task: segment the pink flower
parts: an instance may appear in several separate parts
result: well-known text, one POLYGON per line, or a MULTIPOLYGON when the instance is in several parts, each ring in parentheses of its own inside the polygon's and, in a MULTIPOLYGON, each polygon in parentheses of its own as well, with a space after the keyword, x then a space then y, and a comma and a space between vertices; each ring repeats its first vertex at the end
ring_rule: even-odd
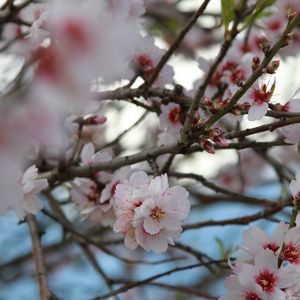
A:
POLYGON ((283 140, 287 143, 296 144, 300 141, 300 124, 293 124, 291 125, 285 126, 280 129, 280 130, 285 138, 285 140, 283 140))
POLYGON ((231 275, 225 279, 224 284, 225 288, 230 292, 225 296, 222 297, 218 300, 263 300, 258 295, 254 288, 254 284, 251 286, 247 287, 243 287, 240 283, 237 275, 231 275))
POLYGON ((243 240, 244 242, 240 249, 238 257, 238 261, 252 261, 258 252, 264 249, 272 250, 276 254, 278 254, 282 246, 284 238, 284 235, 288 229, 288 224, 282 222, 277 225, 276 231, 275 229, 274 233, 270 236, 263 231, 259 228, 255 226, 250 226, 247 230, 243 232, 243 240))
POLYGON ((254 265, 250 264, 242 264, 241 268, 238 274, 238 278, 240 283, 243 287, 250 288, 254 285, 254 290, 262 299, 271 300, 284 300, 286 296, 282 289, 290 287, 297 282, 299 275, 293 267, 289 265, 287 266, 280 266, 278 269, 278 258, 272 251, 268 250, 262 250, 255 256, 254 261, 254 265))
POLYGON ((100 201, 102 203, 109 201, 113 202, 114 200, 117 185, 124 182, 124 180, 128 179, 130 176, 134 171, 135 170, 130 168, 132 167, 124 166, 115 172, 112 176, 109 181, 105 186, 101 194, 100 201))
POLYGON ((23 220, 27 213, 36 214, 42 209, 43 205, 38 198, 37 194, 48 186, 48 183, 46 179, 38 179, 38 171, 35 165, 31 166, 25 171, 23 175, 18 168, 14 168, 14 165, 10 165, 10 168, 6 168, 5 163, 0 164, 3 172, 4 170, 6 174, 1 174, 1 184, 0 188, 3 199, 0 204, 0 212, 2 213, 7 211, 13 209, 20 220, 23 220))
POLYGON ((83 219, 88 219, 93 222, 100 222, 107 227, 108 225, 112 226, 115 220, 112 208, 112 204, 108 202, 106 203, 100 203, 101 189, 95 182, 87 178, 77 178, 71 183, 72 187, 70 194, 71 198, 76 204, 78 208, 83 219))
POLYGON ((145 201, 143 203, 136 211, 134 223, 136 228, 136 236, 138 244, 147 251, 162 252, 167 250, 169 244, 174 245, 174 239, 178 238, 182 230, 181 222, 189 216, 190 204, 187 199, 188 195, 187 191, 183 188, 179 186, 176 186, 169 188, 168 184, 167 175, 162 175, 162 176, 154 178, 149 185, 149 189, 151 197, 145 201))
POLYGON ((181 128, 182 128, 182 119, 181 115, 182 113, 180 105, 179 105, 175 103, 168 103, 170 104, 160 106, 161 110, 160 119, 160 127, 162 130, 166 130, 170 132, 177 133, 179 133, 181 128))
POLYGON ((21 207, 15 208, 17 216, 21 219, 23 219, 26 213, 35 214, 42 209, 43 205, 39 199, 38 200, 37 194, 48 186, 48 183, 46 179, 38 179, 38 170, 35 165, 33 165, 27 169, 21 178, 19 183, 21 184, 23 191, 24 195, 23 197, 23 201, 21 201, 21 207))
POLYGON ((117 217, 117 221, 114 227, 114 231, 121 232, 125 235, 125 246, 134 249, 139 245, 147 251, 162 252, 167 250, 169 244, 174 245, 174 239, 178 238, 182 230, 181 222, 188 217, 190 208, 189 202, 187 198, 188 194, 184 188, 177 186, 169 188, 167 175, 162 175, 150 180, 147 174, 142 170, 131 175, 130 180, 121 184, 117 185, 115 196, 115 208, 117 217))
MULTIPOLYGON (((130 80, 136 72, 138 74, 145 80, 149 79, 152 76, 159 61, 165 52, 165 50, 161 49, 154 44, 154 38, 150 36, 142 37, 138 41, 136 48, 133 53, 131 58, 132 62, 132 66, 135 73, 128 74, 130 80)), ((167 64, 164 66, 155 82, 156 85, 163 86, 168 83, 171 83, 174 75, 174 72, 171 66, 167 64)))
POLYGON ((296 98, 293 98, 299 93, 300 89, 299 87, 294 93, 290 100, 283 106, 283 111, 288 112, 300 112, 300 99, 296 98))
MULTIPOLYGON (((82 164, 83 165, 87 165, 91 166, 94 163, 111 161, 112 157, 111 153, 107 150, 103 150, 99 152, 95 153, 95 147, 93 143, 87 143, 89 144, 85 144, 83 148, 80 156, 82 164)), ((111 181, 111 175, 109 172, 103 171, 98 171, 100 172, 95 172, 95 177, 102 183, 107 183, 110 179, 111 181)))
POLYGON ((248 113, 248 119, 249 121, 253 121, 261 119, 267 112, 268 108, 268 104, 273 94, 275 88, 275 84, 274 82, 269 90, 266 84, 266 83, 259 81, 260 82, 256 83, 248 95, 247 101, 249 101, 251 105, 251 106, 248 113))
POLYGON ((286 234, 284 241, 284 247, 283 251, 280 256, 282 260, 285 260, 292 264, 296 265, 300 265, 300 227, 295 227, 290 229, 289 229, 286 234))
POLYGON ((117 185, 114 196, 115 200, 114 204, 117 220, 113 228, 115 232, 122 232, 125 237, 125 246, 128 248, 133 249, 137 247, 135 235, 135 231, 133 225, 134 216, 136 207, 139 207, 148 196, 148 190, 149 178, 147 174, 143 171, 139 171, 134 173, 130 176, 129 180, 126 180, 122 183, 117 185))

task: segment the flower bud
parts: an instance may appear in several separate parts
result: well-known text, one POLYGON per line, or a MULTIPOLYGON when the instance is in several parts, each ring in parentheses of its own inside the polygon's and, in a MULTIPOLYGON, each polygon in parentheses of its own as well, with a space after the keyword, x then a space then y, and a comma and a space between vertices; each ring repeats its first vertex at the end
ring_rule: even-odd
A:
POLYGON ((261 49, 262 49, 265 54, 266 54, 270 51, 271 45, 270 47, 270 43, 266 37, 262 36, 259 39, 259 45, 261 49))
POLYGON ((252 61, 252 65, 251 68, 252 66, 252 71, 256 71, 259 67, 260 63, 260 58, 258 56, 254 56, 256 57, 253 57, 252 61))
POLYGON ((278 60, 276 60, 272 62, 267 66, 266 71, 269 74, 275 74, 277 69, 278 69, 279 65, 280 65, 280 61, 278 60))
POLYGON ((211 141, 210 141, 206 139, 203 139, 199 141, 199 144, 202 149, 207 152, 213 154, 215 153, 215 149, 214 146, 211 141))
POLYGON ((287 34, 286 34, 283 41, 282 48, 288 46, 293 39, 293 33, 289 33, 287 34))

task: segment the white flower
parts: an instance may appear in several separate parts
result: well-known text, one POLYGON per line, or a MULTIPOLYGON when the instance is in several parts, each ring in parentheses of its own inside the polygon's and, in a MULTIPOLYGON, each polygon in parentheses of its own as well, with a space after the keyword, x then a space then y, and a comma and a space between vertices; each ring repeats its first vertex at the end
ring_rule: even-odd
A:
POLYGON ((278 258, 272 251, 268 250, 261 250, 255 257, 254 261, 254 265, 248 264, 242 264, 238 277, 240 284, 244 287, 250 287, 254 285, 255 290, 262 299, 271 300, 285 300, 285 294, 282 289, 290 287, 297 282, 299 275, 296 271, 296 269, 289 265, 287 266, 280 266, 278 269, 278 258))
MULTIPOLYGON (((137 72, 145 80, 149 79, 155 71, 155 69, 160 59, 166 51, 161 49, 155 45, 153 36, 147 36, 139 39, 137 43, 136 49, 132 52, 132 66, 134 72, 130 72, 127 76, 131 79, 137 72)), ((167 64, 163 68, 155 81, 155 85, 163 86, 168 83, 171 83, 173 78, 174 74, 173 68, 167 64)))
POLYGON ((112 209, 112 205, 110 202, 104 203, 100 203, 101 190, 99 186, 93 181, 88 178, 77 178, 71 183, 72 187, 70 194, 72 201, 74 201, 78 208, 83 219, 88 219, 95 223, 100 222, 105 226, 109 225, 112 226, 115 219, 114 214, 112 209))
POLYGON ((23 220, 27 213, 36 214, 42 209, 43 205, 39 199, 38 200, 37 194, 48 186, 48 183, 46 179, 37 179, 38 175, 38 171, 35 165, 31 166, 25 171, 23 175, 21 173, 18 169, 7 169, 2 163, 1 167, 4 167, 3 171, 6 170, 5 176, 1 176, 1 186, 0 184, 1 195, 0 212, 2 213, 7 211, 13 209, 20 220, 23 220))
POLYGON ((237 275, 231 275, 225 279, 224 284, 225 287, 229 292, 230 293, 220 298, 220 300, 261 300, 258 295, 254 288, 254 283, 252 286, 244 287, 241 285, 238 279, 237 275))
POLYGON ((284 238, 284 235, 288 229, 288 224, 282 222, 278 224, 278 225, 274 233, 270 236, 263 231, 259 228, 255 226, 250 226, 247 230, 243 232, 243 238, 244 242, 240 249, 238 257, 238 261, 252 261, 257 253, 264 249, 269 249, 275 253, 279 252, 282 246, 284 238))
POLYGON ((145 172, 139 171, 131 175, 130 180, 121 184, 117 185, 115 196, 115 208, 117 217, 117 221, 114 227, 114 231, 121 232, 125 235, 125 246, 134 249, 139 245, 147 251, 162 252, 167 250, 169 244, 174 245, 174 239, 178 238, 182 230, 181 222, 188 217, 190 209, 190 204, 187 198, 188 194, 186 190, 180 186, 176 186, 169 188, 167 175, 162 175, 150 180, 148 176, 145 172))
MULTIPOLYGON (((81 152, 80 158, 81 158, 82 165, 87 165, 91 166, 93 163, 106 162, 110 161, 112 160, 112 156, 110 152, 105 150, 95 153, 95 147, 92 142, 87 144, 85 144, 81 152)), ((108 172, 103 171, 99 171, 94 174, 97 179, 102 183, 106 183, 111 180, 111 174, 108 172)))
POLYGON ((284 243, 284 248, 280 256, 281 259, 287 261, 292 264, 296 265, 300 265, 300 227, 295 227, 288 230, 285 236, 284 243))
POLYGON ((249 121, 253 121, 261 119, 262 117, 266 115, 268 108, 268 104, 273 94, 275 86, 275 84, 273 84, 268 90, 267 84, 263 82, 259 81, 253 86, 253 87, 248 96, 247 100, 250 102, 251 106, 248 113, 248 119, 249 121))
POLYGON ((117 185, 123 182, 124 180, 129 178, 130 176, 134 171, 135 170, 130 168, 132 167, 124 166, 118 170, 113 174, 103 190, 101 194, 100 202, 103 203, 107 201, 114 201, 114 198, 116 190, 117 185))
POLYGON ((161 130, 165 130, 171 133, 177 134, 179 133, 181 128, 182 128, 182 121, 181 114, 182 114, 180 105, 179 105, 175 103, 168 103, 170 104, 160 106, 161 110, 160 119, 160 128, 161 130))
POLYGON ((115 198, 114 204, 117 220, 113 228, 115 232, 122 232, 125 237, 125 246, 129 248, 133 249, 137 247, 137 243, 136 243, 133 225, 133 221, 136 207, 140 206, 143 202, 148 196, 148 191, 149 177, 145 172, 139 171, 134 173, 130 176, 129 180, 124 181, 124 183, 116 185, 115 198))

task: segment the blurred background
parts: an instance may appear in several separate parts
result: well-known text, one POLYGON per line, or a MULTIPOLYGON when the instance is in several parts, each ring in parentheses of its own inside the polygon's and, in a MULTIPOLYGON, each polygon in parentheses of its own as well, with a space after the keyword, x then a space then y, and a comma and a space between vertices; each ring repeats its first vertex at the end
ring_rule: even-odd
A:
MULTIPOLYGON (((250 150, 227 150, 220 151, 213 155, 205 152, 176 157, 174 164, 179 172, 193 172, 204 176, 208 179, 230 190, 244 193, 246 195, 276 201, 289 193, 287 184, 281 184, 278 174, 265 158, 250 150)), ((109 291, 105 281, 94 268, 80 247, 71 241, 60 225, 40 213, 37 217, 39 224, 44 232, 42 236, 42 243, 45 250, 49 277, 49 286, 60 299, 73 300, 91 299, 109 291)), ((68 218, 74 223, 77 230, 110 247, 114 252, 123 257, 144 260, 152 263, 127 264, 94 248, 93 251, 98 263, 108 277, 120 279, 120 284, 127 280, 141 280, 179 266, 183 266, 198 262, 196 257, 178 247, 171 247, 166 254, 150 254, 140 250, 131 251, 124 248, 122 237, 106 227, 95 227, 81 219, 74 205, 70 202, 67 190, 60 186, 55 192, 68 218), (155 264, 163 259, 167 262, 155 264), (168 262, 169 257, 174 261, 168 262)), ((34 275, 34 266, 31 254, 31 243, 26 224, 19 222, 12 212, 0 216, 0 300, 36 300, 38 293, 38 287, 34 275)), ((193 90, 193 83, 203 75, 197 64, 198 55, 212 60, 217 53, 223 36, 223 31, 220 14, 220 1, 211 1, 206 13, 186 38, 179 52, 171 58, 171 63, 175 71, 175 82, 181 85, 188 91, 193 90)), ((180 285, 192 288, 199 288, 216 297, 224 294, 223 279, 229 272, 224 263, 224 267, 211 269, 205 267, 182 271, 155 281, 146 288, 137 288, 120 295, 118 299, 197 299, 185 292, 173 292, 163 288, 163 284, 172 285, 180 285)), ((147 11, 143 19, 144 27, 155 35, 157 45, 163 48, 167 48, 201 2, 190 0, 172 1, 146 0, 147 11)), ((248 215, 261 211, 261 206, 233 202, 221 197, 216 201, 215 193, 192 180, 181 180, 181 184, 187 186, 192 191, 190 199, 194 208, 186 224, 190 224, 209 220, 221 220, 248 215)), ((184 231, 179 240, 177 245, 186 245, 216 260, 225 260, 235 252, 241 242, 241 233, 246 227, 239 225, 207 227, 184 231)), ((126 102, 102 104, 108 120, 101 134, 103 142, 110 142, 142 116, 145 110, 126 102)), ((144 147, 157 144, 158 118, 148 113, 145 120, 122 138, 117 154, 126 155, 138 152, 144 147)), ((298 72, 300 65, 299 55, 282 59, 276 78, 276 90, 273 100, 285 104, 300 85, 300 79, 298 72)), ((291 174, 299 169, 300 162, 295 145, 282 149, 272 149, 269 158, 284 163, 291 174)), ((5 88, 17 73, 22 60, 12 54, 2 54, 0 62, 1 72, 1 89, 5 88)), ((255 222, 255 224, 270 232, 276 225, 277 219, 289 221, 289 209, 288 209, 276 215, 274 219, 255 222)), ((245 116, 239 120, 241 128, 250 128, 269 121, 267 117, 260 121, 250 123, 245 116)), ((267 135, 263 134, 251 136, 251 139, 270 140, 275 133, 267 135)), ((138 167, 144 168, 140 163, 138 167)))

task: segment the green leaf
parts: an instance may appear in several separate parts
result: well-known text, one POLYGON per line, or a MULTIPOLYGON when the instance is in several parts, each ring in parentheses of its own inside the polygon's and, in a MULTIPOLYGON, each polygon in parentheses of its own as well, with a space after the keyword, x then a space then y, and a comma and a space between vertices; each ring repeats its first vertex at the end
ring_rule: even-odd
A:
POLYGON ((255 9, 253 13, 248 17, 246 19, 244 23, 243 29, 244 29, 253 25, 254 22, 265 17, 270 16, 273 14, 269 11, 267 11, 265 10, 276 2, 276 0, 259 0, 261 1, 257 1, 255 9))
POLYGON ((218 246, 221 256, 222 257, 224 257, 225 251, 226 253, 223 241, 219 238, 217 237, 215 237, 215 240, 218 246))
POLYGON ((215 240, 217 244, 219 249, 221 259, 222 258, 226 258, 230 257, 230 256, 235 250, 234 248, 230 247, 228 247, 226 248, 223 241, 218 237, 215 237, 214 240, 215 240))
POLYGON ((222 10, 222 16, 223 24, 225 28, 225 31, 228 31, 228 27, 230 23, 234 18, 234 9, 233 11, 234 4, 234 0, 221 0, 222 10))

